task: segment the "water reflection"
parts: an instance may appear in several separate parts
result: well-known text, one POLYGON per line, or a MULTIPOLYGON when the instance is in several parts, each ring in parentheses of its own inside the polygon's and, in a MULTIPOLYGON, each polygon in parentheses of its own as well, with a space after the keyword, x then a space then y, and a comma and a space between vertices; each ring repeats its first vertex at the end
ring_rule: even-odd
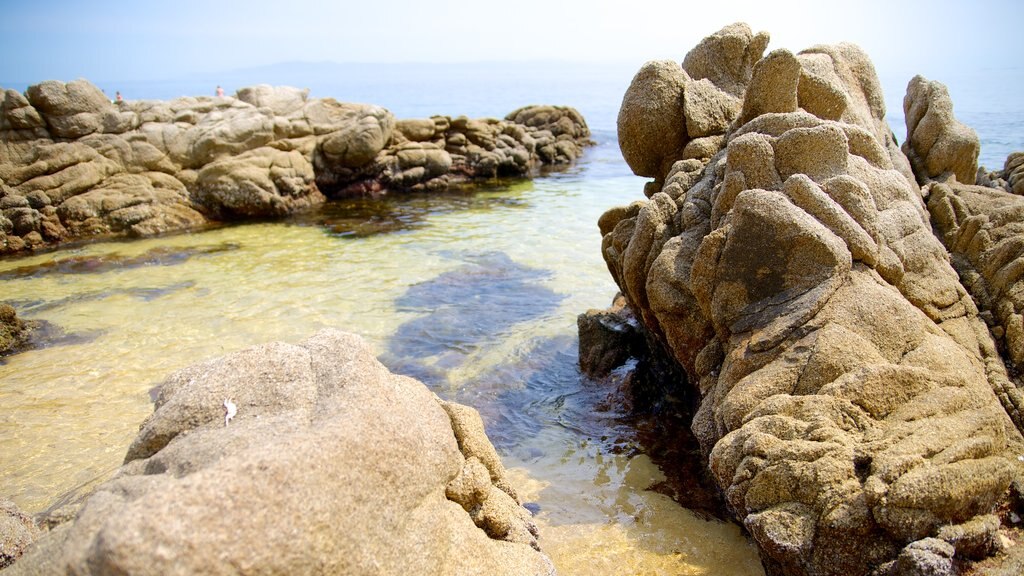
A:
POLYGON ((408 232, 428 226, 431 218, 440 214, 468 210, 478 211, 499 208, 528 208, 529 204, 521 198, 501 193, 510 191, 510 186, 496 183, 489 186, 466 185, 441 193, 404 193, 376 198, 349 198, 328 202, 314 211, 300 215, 291 223, 299 225, 313 225, 321 227, 329 234, 336 237, 355 240, 377 235, 408 232), (480 190, 486 190, 489 194, 480 194, 480 190))

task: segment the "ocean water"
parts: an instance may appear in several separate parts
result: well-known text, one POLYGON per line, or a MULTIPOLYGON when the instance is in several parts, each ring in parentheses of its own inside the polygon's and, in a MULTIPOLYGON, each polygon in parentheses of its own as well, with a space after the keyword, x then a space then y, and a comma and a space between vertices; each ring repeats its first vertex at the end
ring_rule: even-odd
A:
MULTIPOLYGON (((107 95, 119 90, 127 99, 169 99, 185 95, 213 95, 218 84, 229 94, 242 87, 263 83, 309 88, 311 97, 333 97, 341 101, 371 103, 386 107, 400 118, 428 117, 435 114, 476 117, 501 117, 525 104, 561 104, 574 106, 584 115, 593 130, 614 131, 621 98, 642 62, 576 63, 553 61, 549 62, 489 62, 458 64, 351 64, 299 62, 158 82, 94 81, 107 95)), ((1008 153, 1024 149, 1024 68, 996 69, 981 67, 970 69, 954 69, 928 78, 945 83, 952 97, 957 118, 975 130, 981 141, 980 164, 993 170, 1001 169, 1008 153)), ((887 105, 887 120, 900 143, 906 139, 906 130, 902 106, 907 85, 916 72, 878 68, 878 73, 887 105)), ((27 84, 0 81, 0 86, 23 91, 27 84)))
MULTIPOLYGON (((288 221, 231 226, 201 232, 127 242, 101 242, 28 257, 0 260, 0 299, 11 302, 23 317, 48 323, 40 348, 7 358, 0 366, 0 492, 31 512, 41 510, 62 495, 83 490, 117 468, 142 419, 151 411, 150 389, 171 371, 210 357, 272 340, 299 341, 323 326, 346 329, 364 335, 391 369, 418 377, 440 395, 476 407, 523 494, 537 512, 544 550, 552 556, 561 574, 755 574, 761 571, 756 552, 737 526, 703 517, 680 506, 658 488, 667 479, 609 389, 594 386, 576 368, 575 316, 586 309, 607 306, 616 290, 601 259, 596 220, 605 209, 643 198, 643 179, 632 175, 618 152, 614 128, 621 97, 640 64, 583 64, 551 63, 375 66, 297 63, 158 83, 96 82, 108 95, 119 89, 128 99, 211 94, 219 83, 229 92, 259 82, 311 88, 311 96, 380 104, 402 118, 439 114, 500 117, 527 103, 571 104, 585 114, 597 144, 572 169, 530 182, 503 182, 449 195, 389 197, 383 202, 346 201, 288 221)), ((983 165, 998 169, 1009 151, 1024 150, 1024 75, 1019 71, 962 73, 935 79, 948 83, 958 117, 980 133, 983 165)), ((902 95, 910 76, 881 73, 893 132, 903 141, 902 95)))

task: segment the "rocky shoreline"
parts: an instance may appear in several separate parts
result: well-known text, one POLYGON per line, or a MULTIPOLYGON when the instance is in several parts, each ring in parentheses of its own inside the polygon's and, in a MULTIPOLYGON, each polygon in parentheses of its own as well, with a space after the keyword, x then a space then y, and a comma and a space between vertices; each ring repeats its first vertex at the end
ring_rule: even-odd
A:
POLYGON ((185 97, 165 102, 144 100, 113 103, 88 80, 67 82, 49 81, 29 87, 24 94, 6 89, 0 108, 0 255, 55 246, 69 240, 114 235, 139 237, 196 228, 211 222, 280 217, 323 203, 328 198, 406 191, 441 191, 468 181, 534 175, 541 167, 570 164, 590 141, 586 122, 576 110, 561 106, 527 106, 509 113, 505 119, 436 116, 426 119, 396 119, 388 110, 374 105, 340 103, 331 98, 309 99, 308 90, 262 85, 240 89, 234 97, 185 97))
MULTIPOLYGON (((670 397, 688 416, 696 446, 677 462, 659 461, 669 476, 707 479, 716 494, 696 496, 708 508, 721 506, 752 535, 768 575, 934 575, 1019 573, 1024 560, 1019 517, 1024 514, 1024 411, 1020 367, 1024 360, 1024 154, 1010 155, 1002 172, 978 170, 978 137, 955 116, 943 85, 917 76, 904 99, 908 135, 901 147, 884 120, 885 106, 873 64, 850 43, 765 54, 769 36, 737 23, 706 38, 680 62, 648 62, 623 97, 618 129, 623 156, 636 174, 650 178, 641 201, 607 211, 599 222, 604 260, 622 295, 610 310, 588 312, 579 320, 581 369, 596 379, 639 357, 628 400, 655 414, 670 397)), ((11 574, 322 573, 554 574, 532 523, 473 409, 442 401, 417 381, 388 372, 357 337, 326 330, 297 345, 268 343, 171 374, 116 475, 77 502, 48 512, 36 522, 0 501, 0 562, 11 574)), ((108 234, 144 236, 227 220, 283 216, 343 195, 440 190, 474 178, 529 174, 541 165, 572 162, 587 141, 586 123, 569 107, 526 107, 498 121, 446 117, 398 121, 382 108, 311 99, 301 90, 263 86, 240 90, 237 97, 111 104, 89 83, 35 85, 23 95, 7 90, 0 116, 0 255, 108 234)), ((0 305, 0 329, 23 339, 24 325, 0 305)))
MULTIPOLYGON (((637 175, 653 178, 643 189, 648 199, 608 211, 600 220, 604 258, 642 332, 686 374, 682 381, 663 381, 664 394, 684 386, 694 398, 692 425, 706 465, 732 513, 758 544, 767 573, 772 575, 953 574, 1012 545, 1024 487, 1024 426, 1018 364, 1024 357, 1020 290, 1024 258, 1021 240, 1020 155, 1011 155, 1001 173, 979 174, 977 134, 956 120, 944 86, 920 77, 911 80, 905 101, 908 136, 901 149, 885 122, 885 105, 871 59, 854 45, 816 46, 796 54, 780 48, 764 56, 769 36, 738 23, 706 38, 681 62, 651 61, 639 70, 623 99, 617 124, 624 158, 637 175)), ((601 363, 615 354, 581 348, 581 360, 601 363)))

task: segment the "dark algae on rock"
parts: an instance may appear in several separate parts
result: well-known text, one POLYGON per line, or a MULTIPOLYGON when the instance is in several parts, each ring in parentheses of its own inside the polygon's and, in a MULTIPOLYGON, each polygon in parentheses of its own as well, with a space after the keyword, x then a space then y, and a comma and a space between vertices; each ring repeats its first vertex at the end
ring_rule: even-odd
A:
MULTIPOLYGON (((691 426, 705 462, 733 515, 756 541, 769 575, 951 574, 1004 548, 1009 515, 1024 477, 1019 391, 998 352, 1004 348, 1012 359, 1023 340, 1017 284, 1021 277, 1020 204, 1008 189, 976 187, 978 137, 955 119, 944 87, 918 77, 911 81, 905 104, 908 133, 902 152, 885 121, 885 105, 872 62, 854 44, 819 45, 795 54, 782 48, 763 55, 769 37, 736 23, 704 39, 681 63, 663 61, 644 64, 625 94, 618 120, 620 146, 634 173, 652 178, 643 191, 649 199, 609 211, 600 220, 606 265, 642 327, 686 373, 663 387, 686 386, 697 398, 691 426)), ((1011 180, 996 174, 995 187, 1011 180)))

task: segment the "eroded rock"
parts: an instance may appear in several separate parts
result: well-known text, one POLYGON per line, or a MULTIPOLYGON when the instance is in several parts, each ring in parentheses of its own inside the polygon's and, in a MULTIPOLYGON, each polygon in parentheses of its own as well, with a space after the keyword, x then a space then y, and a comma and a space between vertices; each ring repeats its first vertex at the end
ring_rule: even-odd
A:
POLYGON ((980 141, 975 131, 957 120, 953 114, 953 104, 946 87, 939 82, 929 81, 921 76, 915 76, 908 85, 903 105, 907 130, 907 138, 902 147, 920 180, 955 178, 960 184, 974 184, 978 169, 978 157, 980 150, 980 141))
POLYGON ((1023 470, 1017 459, 1024 442, 1008 413, 1006 372, 974 303, 934 234, 911 169, 884 124, 885 106, 871 62, 855 45, 818 46, 797 55, 779 49, 752 64, 742 49, 716 66, 750 72, 741 91, 742 112, 724 135, 724 147, 704 162, 678 155, 659 159, 667 175, 644 189, 651 200, 612 210, 602 216, 603 252, 610 271, 646 330, 664 345, 702 398, 692 426, 729 506, 759 544, 770 574, 866 574, 900 562, 925 569, 953 558, 950 544, 904 551, 905 545, 971 526, 991 513, 1023 470))
POLYGON ((97 487, 73 520, 52 530, 9 570, 11 575, 62 572, 85 574, 253 573, 278 574, 554 574, 550 561, 538 551, 535 526, 504 478, 504 471, 474 409, 443 402, 417 381, 388 372, 358 337, 337 331, 322 331, 299 345, 278 343, 259 346, 178 371, 162 384, 153 414, 147 418, 115 478, 97 487), (223 405, 230 398, 238 413, 226 425, 223 405))
POLYGON ((93 84, 82 80, 66 83, 51 81, 30 87, 25 95, 6 90, 0 109, 0 254, 57 244, 68 239, 110 234, 146 235, 194 228, 209 221, 286 216, 324 202, 326 197, 414 190, 438 191, 471 179, 532 175, 540 166, 567 164, 579 157, 590 136, 585 121, 574 109, 556 106, 528 106, 512 112, 506 120, 437 117, 397 122, 390 112, 378 106, 340 103, 331 98, 309 99, 308 90, 261 85, 240 89, 235 97, 183 97, 168 101, 126 101, 113 104, 93 84))

